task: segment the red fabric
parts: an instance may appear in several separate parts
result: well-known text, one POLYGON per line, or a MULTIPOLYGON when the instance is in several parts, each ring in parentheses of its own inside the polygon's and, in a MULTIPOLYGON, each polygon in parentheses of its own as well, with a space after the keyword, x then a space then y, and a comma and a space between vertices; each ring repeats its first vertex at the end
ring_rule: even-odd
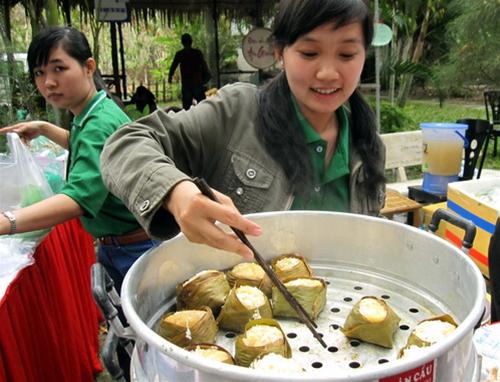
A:
POLYGON ((103 371, 99 358, 98 325, 100 314, 93 300, 90 287, 90 267, 95 261, 95 254, 92 237, 84 230, 77 218, 55 227, 39 246, 34 254, 35 264, 23 269, 9 287, 0 305, 0 381, 11 382, 56 381, 86 381, 93 382, 95 374, 103 371))

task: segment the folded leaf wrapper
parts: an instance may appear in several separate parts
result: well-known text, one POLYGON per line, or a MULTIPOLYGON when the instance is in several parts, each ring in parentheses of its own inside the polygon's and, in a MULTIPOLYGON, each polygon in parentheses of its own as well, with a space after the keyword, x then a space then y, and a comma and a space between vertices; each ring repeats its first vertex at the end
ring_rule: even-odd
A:
POLYGON ((264 293, 256 287, 245 285, 236 285, 230 292, 225 302, 217 319, 217 323, 221 328, 238 332, 242 332, 249 321, 256 319, 273 317, 270 302, 264 293))
POLYGON ((200 272, 187 281, 178 284, 176 289, 177 305, 177 310, 186 309, 195 309, 204 306, 210 307, 215 315, 217 315, 227 296, 230 290, 229 284, 224 273, 216 270, 208 270, 200 272))
MULTIPOLYGON (((285 279, 284 284, 288 291, 294 296, 297 301, 305 310, 311 319, 315 320, 324 308, 326 301, 326 294, 327 288, 324 279, 309 277, 297 277, 299 278, 285 279)), ((298 315, 281 293, 274 285, 272 288, 272 303, 273 315, 276 317, 287 317, 298 318, 298 315)))
POLYGON ((271 267, 280 280, 284 281, 283 280, 291 278, 306 277, 312 277, 312 270, 307 262, 304 257, 294 253, 290 254, 281 255, 273 259, 271 263, 271 267))
POLYGON ((270 319, 251 320, 245 327, 245 332, 237 337, 235 343, 235 356, 236 364, 242 366, 247 367, 258 357, 263 354, 272 353, 276 353, 286 358, 290 358, 292 354, 290 346, 282 329, 277 321, 270 319))
POLYGON ((340 329, 347 337, 361 340, 365 342, 374 344, 388 348, 392 348, 394 341, 394 334, 398 327, 400 321, 399 317, 385 301, 372 296, 363 297, 353 308, 347 317, 344 326, 340 329))
POLYGON ((240 285, 247 285, 254 286, 258 288, 263 291, 266 296, 271 297, 271 289, 272 283, 269 277, 265 273, 261 266, 255 263, 240 263, 227 272, 226 276, 230 286, 233 287, 237 283, 240 285))
POLYGON ((196 310, 185 310, 167 314, 161 321, 158 334, 169 341, 181 347, 185 347, 189 345, 201 343, 214 343, 218 331, 218 327, 215 321, 212 311, 209 307, 202 307, 196 310))

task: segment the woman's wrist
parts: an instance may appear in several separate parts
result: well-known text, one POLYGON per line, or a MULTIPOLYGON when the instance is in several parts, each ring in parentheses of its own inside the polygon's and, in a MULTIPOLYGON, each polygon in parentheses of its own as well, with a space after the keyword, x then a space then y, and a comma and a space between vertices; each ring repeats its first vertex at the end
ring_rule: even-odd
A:
POLYGON ((172 187, 163 204, 163 207, 168 211, 175 216, 179 213, 178 207, 183 205, 191 198, 186 196, 191 195, 192 189, 199 193, 199 191, 191 180, 186 179, 181 181, 172 187), (182 199, 182 201, 178 202, 179 199, 182 199))
POLYGON ((50 134, 50 132, 49 131, 51 126, 54 126, 48 122, 44 121, 39 121, 39 129, 40 135, 46 136, 50 134))
POLYGON ((14 234, 17 230, 16 221, 15 215, 10 211, 4 211, 0 212, 0 235, 14 234))

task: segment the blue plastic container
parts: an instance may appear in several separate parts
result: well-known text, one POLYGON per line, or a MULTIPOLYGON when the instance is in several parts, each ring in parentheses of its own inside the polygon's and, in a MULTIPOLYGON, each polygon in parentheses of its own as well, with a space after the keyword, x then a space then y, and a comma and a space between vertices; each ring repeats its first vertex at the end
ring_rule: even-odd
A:
POLYGON ((428 192, 440 194, 446 194, 448 183, 453 182, 458 180, 461 169, 462 158, 464 143, 466 144, 465 132, 468 126, 466 124, 448 123, 421 123, 423 147, 423 154, 422 169, 424 174, 423 183, 423 190, 428 192))
POLYGON ((429 173, 424 173, 423 176, 423 187, 422 185, 423 190, 429 192, 437 194, 445 195, 447 193, 447 189, 448 183, 455 182, 459 180, 459 175, 449 176, 445 176, 433 175, 429 173))

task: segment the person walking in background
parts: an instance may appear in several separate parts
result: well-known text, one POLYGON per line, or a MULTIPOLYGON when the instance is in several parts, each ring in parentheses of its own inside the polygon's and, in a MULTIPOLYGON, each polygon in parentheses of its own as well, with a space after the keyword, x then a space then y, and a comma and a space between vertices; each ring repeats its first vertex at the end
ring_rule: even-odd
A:
POLYGON ((173 61, 170 67, 168 79, 169 83, 172 83, 172 79, 177 67, 180 64, 182 93, 182 101, 183 107, 186 111, 193 105, 193 99, 199 102, 205 99, 204 85, 209 81, 209 74, 208 67, 202 53, 199 49, 192 48, 192 36, 187 33, 182 35, 181 42, 184 48, 176 53, 173 61))

